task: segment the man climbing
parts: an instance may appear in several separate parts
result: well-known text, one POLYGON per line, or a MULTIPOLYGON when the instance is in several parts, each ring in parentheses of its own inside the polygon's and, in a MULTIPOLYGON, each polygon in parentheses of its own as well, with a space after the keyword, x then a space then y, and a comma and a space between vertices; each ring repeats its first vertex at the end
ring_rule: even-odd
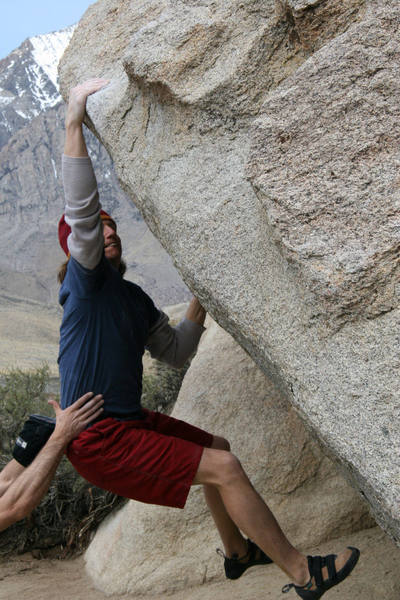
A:
POLYGON ((182 364, 195 349, 203 330, 205 311, 196 299, 192 300, 184 321, 175 329, 169 326, 167 317, 156 309, 152 301, 138 286, 124 280, 121 273, 121 243, 114 220, 101 209, 95 177, 87 151, 82 129, 87 97, 108 83, 103 79, 93 79, 71 89, 66 113, 66 136, 63 163, 63 172, 66 208, 59 225, 59 238, 68 260, 61 277, 60 301, 64 309, 59 356, 63 407, 69 406, 83 389, 100 390, 104 397, 104 414, 68 446, 68 456, 78 472, 94 484, 126 497, 150 503, 183 508, 191 485, 203 485, 206 498, 225 548, 225 568, 228 577, 236 578, 252 564, 274 561, 295 583, 284 586, 285 593, 293 587, 300 597, 312 600, 320 598, 326 590, 343 580, 355 566, 360 552, 354 548, 348 548, 338 555, 306 558, 289 543, 271 512, 252 486, 236 457, 230 452, 228 442, 176 419, 143 409, 140 402, 142 379, 142 355, 146 346, 152 355, 175 366, 182 364), (254 541, 245 540, 241 531, 254 541))
POLYGON ((69 442, 83 431, 93 420, 101 416, 103 400, 101 395, 94 396, 88 392, 66 410, 62 410, 54 400, 49 401, 52 405, 56 414, 55 422, 51 419, 34 415, 29 418, 17 440, 13 453, 13 458, 0 473, 0 532, 14 523, 28 516, 39 503, 46 493, 61 459, 69 442))

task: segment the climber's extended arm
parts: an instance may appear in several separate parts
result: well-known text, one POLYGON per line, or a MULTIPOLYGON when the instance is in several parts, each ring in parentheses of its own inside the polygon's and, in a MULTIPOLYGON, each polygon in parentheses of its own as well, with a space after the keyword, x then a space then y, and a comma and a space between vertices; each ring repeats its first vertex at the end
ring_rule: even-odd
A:
POLYGON ((79 264, 88 269, 94 269, 100 261, 103 254, 104 241, 102 224, 100 218, 100 205, 96 179, 83 134, 83 124, 88 96, 100 90, 108 81, 103 79, 91 79, 71 89, 66 114, 66 132, 64 152, 62 164, 65 199, 65 220, 71 228, 71 234, 68 239, 68 247, 70 254, 79 264))

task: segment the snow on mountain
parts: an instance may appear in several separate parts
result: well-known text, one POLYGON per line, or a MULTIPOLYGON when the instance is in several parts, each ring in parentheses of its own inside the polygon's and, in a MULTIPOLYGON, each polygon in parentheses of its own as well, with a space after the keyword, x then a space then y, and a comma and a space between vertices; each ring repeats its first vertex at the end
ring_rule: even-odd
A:
POLYGON ((6 57, 0 61, 0 148, 4 146, 13 135, 33 118, 58 104, 61 100, 58 88, 57 77, 57 69, 59 61, 73 33, 75 25, 60 31, 36 36, 28 39, 6 57))
POLYGON ((46 74, 56 88, 58 89, 58 80, 57 67, 62 55, 72 36, 75 25, 59 31, 30 38, 33 49, 32 55, 36 62, 46 74))

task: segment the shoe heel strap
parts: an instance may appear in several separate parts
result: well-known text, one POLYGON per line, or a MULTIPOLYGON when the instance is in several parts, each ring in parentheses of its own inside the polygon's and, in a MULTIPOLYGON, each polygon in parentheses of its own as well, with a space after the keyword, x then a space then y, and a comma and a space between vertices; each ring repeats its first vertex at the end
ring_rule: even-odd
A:
POLYGON ((220 548, 216 548, 216 553, 222 557, 226 560, 233 560, 240 561, 244 559, 249 556, 250 552, 250 550, 247 551, 247 553, 240 557, 236 554, 235 554, 230 557, 227 556, 220 548))
POLYGON ((313 583, 311 578, 304 586, 297 586, 297 585, 293 583, 287 584, 282 588, 282 593, 288 593, 292 588, 296 589, 309 590, 312 588, 313 583))

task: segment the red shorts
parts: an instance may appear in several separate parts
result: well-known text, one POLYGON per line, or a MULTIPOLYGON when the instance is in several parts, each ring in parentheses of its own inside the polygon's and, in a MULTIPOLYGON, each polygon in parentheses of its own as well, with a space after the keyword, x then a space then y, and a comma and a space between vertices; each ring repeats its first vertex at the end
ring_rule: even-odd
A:
POLYGON ((82 433, 69 444, 66 454, 77 471, 87 480, 97 486, 124 497, 148 503, 180 508, 184 507, 193 479, 197 471, 204 447, 211 447, 213 435, 189 424, 160 413, 144 410, 146 416, 143 420, 121 421, 111 418, 106 418, 96 423, 82 433))

